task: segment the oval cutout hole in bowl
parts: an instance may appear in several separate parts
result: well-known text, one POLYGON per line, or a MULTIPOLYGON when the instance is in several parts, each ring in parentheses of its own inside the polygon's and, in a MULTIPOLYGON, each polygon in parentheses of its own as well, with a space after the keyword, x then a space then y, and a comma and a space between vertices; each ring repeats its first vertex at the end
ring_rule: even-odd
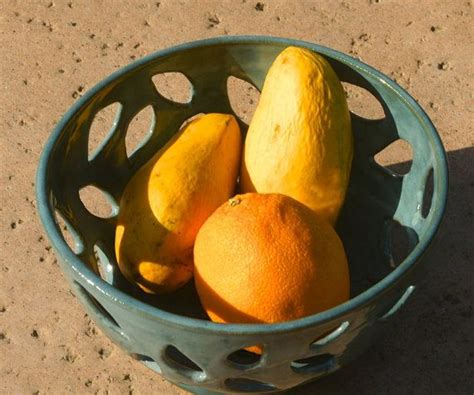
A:
POLYGON ((66 219, 57 208, 55 211, 55 220, 64 240, 72 252, 77 255, 81 254, 84 250, 84 244, 80 235, 79 234, 66 219))
POLYGON ((229 378, 225 380, 225 384, 228 389, 232 391, 246 393, 263 392, 274 391, 279 389, 273 385, 269 383, 262 382, 257 380, 240 377, 241 378, 229 378))
POLYGON ((359 116, 366 119, 377 120, 385 118, 385 114, 382 105, 376 97, 364 88, 343 81, 342 83, 346 96, 347 103, 350 111, 359 116))
POLYGON ((115 215, 118 211, 118 205, 115 201, 111 195, 96 187, 92 185, 87 185, 79 190, 79 196, 81 201, 86 209, 92 214, 97 217, 102 218, 109 218, 115 215))
POLYGON ((157 74, 152 77, 152 80, 159 94, 170 101, 177 103, 186 104, 192 100, 193 92, 193 88, 192 84, 184 74, 180 72, 167 72, 157 74))
POLYGON ((332 354, 327 354, 327 353, 296 360, 292 362, 290 366, 294 372, 299 373, 311 373, 315 374, 328 373, 333 370, 334 370, 337 365, 335 358, 332 354))
POLYGON ((227 80, 227 93, 231 107, 238 118, 247 125, 249 125, 258 103, 260 97, 260 93, 257 88, 248 82, 230 75, 227 80))
POLYGON ((381 320, 386 320, 390 317, 392 316, 403 306, 414 291, 416 286, 410 285, 396 302, 380 319, 381 320))
POLYGON ((349 321, 344 321, 335 329, 313 341, 310 346, 312 348, 316 348, 324 346, 329 343, 335 340, 347 330, 350 325, 349 321))
POLYGON ((148 356, 138 353, 133 353, 129 355, 134 359, 141 362, 142 363, 146 366, 158 373, 162 373, 161 369, 157 362, 152 358, 148 356))
POLYGON ((148 105, 138 112, 130 122, 128 126, 125 141, 127 156, 129 157, 149 140, 155 127, 156 119, 155 112, 152 106, 148 105))
POLYGON ((423 218, 427 218, 431 210, 433 196, 434 190, 434 179, 433 172, 434 174, 433 168, 431 168, 426 179, 425 184, 425 188, 423 194, 423 198, 421 210, 421 214, 423 218))
POLYGON ((261 345, 257 345, 250 347, 247 347, 253 349, 258 348, 260 354, 250 351, 246 349, 240 349, 231 353, 227 356, 227 360, 235 367, 241 369, 247 369, 256 366, 261 360, 262 355, 263 351, 263 347, 261 345))
POLYGON ((88 157, 90 161, 99 153, 101 145, 106 142, 108 137, 112 134, 116 127, 122 108, 121 103, 115 102, 98 111, 95 116, 90 127, 88 141, 88 157))
POLYGON ((98 273, 103 280, 112 285, 114 284, 114 268, 108 255, 104 250, 102 242, 99 242, 94 245, 94 254, 96 258, 98 273))
POLYGON ((75 287, 80 293, 82 297, 97 316, 101 317, 103 321, 113 328, 118 329, 120 333, 121 331, 120 325, 113 317, 94 296, 88 291, 80 284, 76 281, 74 281, 75 287))
POLYGON ((202 373, 204 370, 173 345, 168 345, 165 349, 164 353, 165 359, 169 365, 173 367, 189 373, 202 373))
POLYGON ((374 159, 377 164, 387 169, 390 173, 401 176, 406 174, 410 171, 413 159, 413 153, 411 145, 406 141, 402 139, 397 139, 375 155, 374 159))
POLYGON ((382 235, 385 239, 383 243, 385 249, 384 254, 388 256, 390 269, 395 269, 399 265, 407 258, 411 251, 411 245, 409 235, 409 228, 404 226, 394 219, 390 218, 385 221, 382 235))

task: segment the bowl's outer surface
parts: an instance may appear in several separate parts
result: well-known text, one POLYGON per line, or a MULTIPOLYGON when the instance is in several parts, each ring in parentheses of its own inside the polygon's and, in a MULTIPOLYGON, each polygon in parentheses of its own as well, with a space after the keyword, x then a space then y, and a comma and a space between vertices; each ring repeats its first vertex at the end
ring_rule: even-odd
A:
POLYGON ((60 258, 61 265, 75 293, 104 332, 126 351, 173 382, 195 391, 233 391, 260 392, 290 388, 329 373, 352 360, 365 350, 384 321, 398 310, 415 289, 416 273, 423 269, 429 247, 437 234, 446 206, 448 177, 446 156, 437 132, 424 112, 404 90, 378 71, 342 53, 306 42, 268 37, 223 37, 190 43, 155 53, 118 71, 89 91, 71 108, 59 123, 45 147, 38 170, 37 191, 39 212, 44 226, 60 258), (383 106, 385 118, 377 120, 368 120, 352 114, 355 150, 351 181, 346 202, 338 227, 349 257, 351 272, 351 300, 328 311, 292 322, 268 325, 222 325, 174 313, 173 300, 170 308, 159 308, 123 279, 116 267, 113 247, 116 213, 109 218, 99 218, 91 214, 81 202, 78 191, 85 186, 94 185, 107 193, 113 202, 119 202, 124 186, 137 169, 176 132, 186 119, 200 112, 233 112, 227 94, 227 80, 229 76, 240 78, 261 89, 268 68, 278 53, 288 45, 303 46, 321 54, 329 60, 341 80, 368 90, 383 106), (405 176, 397 176, 374 162, 374 155, 399 138, 409 142, 414 153, 411 169, 405 176), (159 94, 151 80, 152 76, 166 72, 182 72, 193 85, 192 100, 186 104, 173 103, 159 94), (128 158, 124 143, 128 125, 138 111, 152 104, 155 116, 149 139, 128 158), (115 101, 121 103, 112 130, 92 158, 88 157, 89 128, 96 113, 115 101), (394 222, 404 231, 411 252, 403 261, 393 265, 391 236, 394 222), (238 363, 226 358, 231 352, 259 343, 265 348, 262 357, 249 363, 238 363), (75 252, 66 243, 56 220, 58 214, 67 222, 69 231, 77 238, 75 252), (433 195, 428 216, 422 209, 427 180, 431 172, 433 179, 433 195), (319 341, 314 341, 335 328, 334 332, 319 341))

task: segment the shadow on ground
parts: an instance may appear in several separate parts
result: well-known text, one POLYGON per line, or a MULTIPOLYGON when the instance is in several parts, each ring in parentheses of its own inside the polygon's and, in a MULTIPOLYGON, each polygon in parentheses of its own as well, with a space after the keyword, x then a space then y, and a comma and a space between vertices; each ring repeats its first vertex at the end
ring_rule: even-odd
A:
POLYGON ((474 328, 473 308, 474 304, 473 230, 474 198, 474 147, 448 152, 450 172, 450 186, 447 211, 441 233, 428 258, 427 272, 410 301, 385 326, 382 337, 359 359, 335 373, 320 380, 300 387, 289 392, 293 394, 374 394, 384 387, 386 394, 427 393, 471 393, 474 389, 474 328))

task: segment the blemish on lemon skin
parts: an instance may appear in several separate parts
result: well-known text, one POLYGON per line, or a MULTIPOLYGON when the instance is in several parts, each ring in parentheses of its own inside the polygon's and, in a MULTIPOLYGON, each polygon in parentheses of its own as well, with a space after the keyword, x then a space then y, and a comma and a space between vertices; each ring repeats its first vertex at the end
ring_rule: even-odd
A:
POLYGON ((239 203, 240 205, 241 199, 237 197, 235 197, 230 199, 229 198, 229 203, 231 207, 237 206, 239 203))

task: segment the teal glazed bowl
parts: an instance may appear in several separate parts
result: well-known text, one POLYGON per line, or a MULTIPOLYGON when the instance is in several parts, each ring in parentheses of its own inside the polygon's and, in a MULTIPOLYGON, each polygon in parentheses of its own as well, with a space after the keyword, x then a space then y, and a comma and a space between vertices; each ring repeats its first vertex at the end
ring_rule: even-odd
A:
MULTIPOLYGON (((286 390, 331 373, 358 357, 367 348, 388 318, 394 315, 415 290, 417 279, 427 268, 426 255, 438 232, 446 207, 448 179, 446 155, 436 130, 423 110, 409 94, 387 77, 366 64, 334 50, 306 42, 279 38, 278 37, 222 37, 189 43, 157 52, 119 70, 98 84, 77 101, 58 124, 44 148, 37 174, 37 195, 39 215, 61 263, 61 267, 75 294, 103 332, 127 353, 177 385, 196 393, 256 393, 286 390), (125 186, 134 173, 176 133, 185 120, 196 114, 212 112, 234 113, 227 93, 227 80, 231 76, 244 80, 261 90, 267 70, 277 55, 289 45, 307 48, 320 54, 328 60, 342 81, 365 89, 377 99, 385 112, 383 119, 369 120, 351 113, 355 147, 350 186, 337 229, 344 243, 350 264, 351 280, 351 300, 328 311, 293 321, 275 324, 217 324, 206 319, 200 307, 192 283, 172 295, 160 297, 147 295, 125 280, 117 268, 114 252, 114 233, 120 198, 125 186), (377 164, 373 156, 399 138, 411 145, 414 155, 410 171, 402 177, 377 164), (182 72, 192 86, 192 97, 188 103, 177 103, 162 96, 152 82, 152 77, 167 72, 182 72), (88 155, 89 132, 96 113, 113 103, 120 103, 111 130, 93 156, 88 155), (148 139, 129 156, 125 146, 128 126, 138 112, 150 105, 154 115, 148 139), (79 191, 91 184, 108 196, 113 207, 112 214, 104 218, 92 214, 82 202, 79 191), (263 346, 263 355, 249 353, 243 349, 255 345, 263 346), (71 243, 60 226, 59 218, 66 224, 71 243), (402 256, 396 251, 401 242, 406 250, 402 256)), ((244 134, 247 126, 239 120, 244 134)))

